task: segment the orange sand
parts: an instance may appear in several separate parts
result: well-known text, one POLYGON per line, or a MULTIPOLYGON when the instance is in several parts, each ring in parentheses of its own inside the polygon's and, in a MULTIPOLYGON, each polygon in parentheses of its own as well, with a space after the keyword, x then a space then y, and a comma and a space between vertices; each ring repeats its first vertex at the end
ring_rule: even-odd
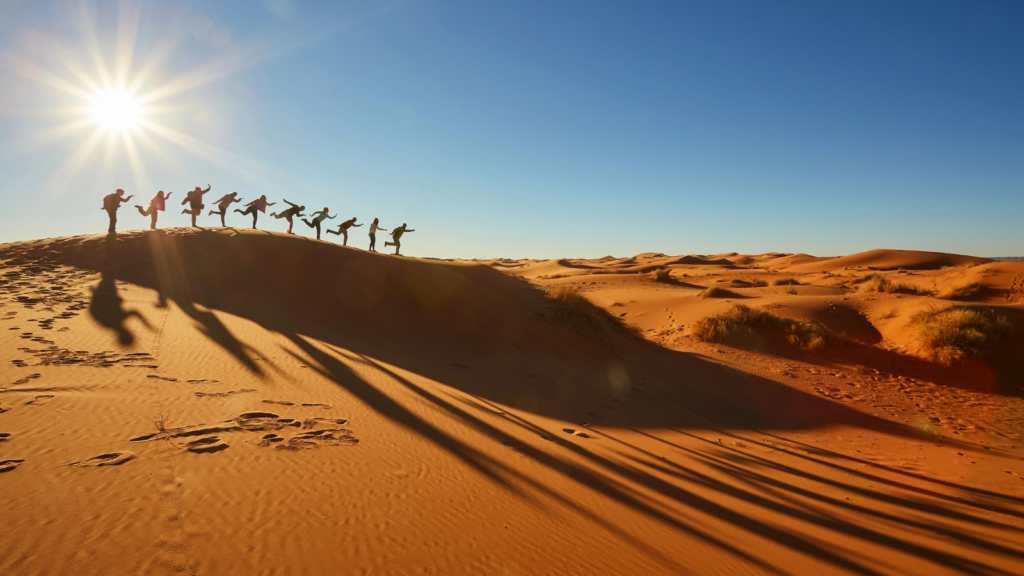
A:
POLYGON ((855 292, 836 283, 875 270, 938 293, 971 281, 987 284, 977 303, 1002 311, 1020 327, 1024 308, 1024 264, 942 254, 883 250, 836 258, 781 254, 606 257, 592 260, 450 262, 372 254, 330 243, 258 231, 173 229, 121 234, 113 244, 98 235, 0 245, 0 496, 0 574, 867 574, 1024 574, 1024 368, 1020 330, 980 358, 947 369, 925 358, 905 320, 917 309, 948 304, 933 297, 855 292), (768 338, 749 349, 697 342, 688 336, 688 325, 735 302, 769 307, 779 315, 822 323, 857 343, 812 354, 768 338), (581 288, 588 299, 641 329, 644 339, 574 333, 541 317, 545 288, 564 282, 581 288), (697 292, 717 282, 736 293, 728 299, 698 298, 697 292), (793 276, 802 282, 794 296, 770 280, 793 276), (673 280, 656 283, 645 271, 671 267, 673 280), (762 289, 731 281, 767 279, 762 289))

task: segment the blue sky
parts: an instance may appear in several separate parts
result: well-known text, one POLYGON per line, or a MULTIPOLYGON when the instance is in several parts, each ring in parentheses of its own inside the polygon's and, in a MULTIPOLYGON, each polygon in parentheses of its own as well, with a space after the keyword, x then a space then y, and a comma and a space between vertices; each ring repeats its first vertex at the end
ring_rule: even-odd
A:
MULTIPOLYGON (((147 201, 160 188, 179 198, 195 185, 212 184, 215 197, 235 189, 248 200, 262 194, 393 226, 406 222, 418 231, 406 238, 404 253, 440 257, 591 257, 655 251, 677 254, 781 251, 833 255, 879 248, 936 250, 981 255, 1024 255, 1024 8, 1022 2, 809 2, 395 1, 306 2, 299 0, 176 2, 13 1, 0 6, 0 242, 105 231, 100 198, 119 186, 147 201), (98 133, 81 92, 102 84, 103 66, 115 85, 118 68, 147 102, 143 118, 164 131, 142 127, 125 139, 98 133)), ((145 228, 149 220, 122 210, 121 229, 145 228)), ((186 225, 180 208, 161 215, 161 226, 186 225)), ((260 227, 283 231, 283 222, 263 219, 260 227)), ((365 227, 349 243, 365 245, 365 227)))

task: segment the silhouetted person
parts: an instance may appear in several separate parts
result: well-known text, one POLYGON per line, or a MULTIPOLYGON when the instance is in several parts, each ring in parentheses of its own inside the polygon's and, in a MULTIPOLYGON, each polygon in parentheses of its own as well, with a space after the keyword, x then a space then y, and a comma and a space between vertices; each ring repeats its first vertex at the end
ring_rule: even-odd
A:
POLYGON ((319 241, 321 233, 321 222, 325 219, 334 219, 336 216, 329 215, 329 209, 325 206, 322 211, 313 212, 310 216, 312 222, 303 219, 302 221, 308 226, 316 229, 316 237, 319 241))
POLYGON ((330 234, 343 235, 344 240, 343 245, 347 247, 348 233, 348 229, 352 227, 358 227, 363 225, 361 224, 355 224, 356 219, 358 218, 354 217, 353 218, 340 224, 339 223, 338 231, 327 230, 326 232, 330 234))
POLYGON ((151 217, 151 224, 150 228, 155 230, 158 216, 158 211, 165 211, 165 202, 173 192, 169 192, 165 195, 163 191, 159 191, 151 200, 150 206, 147 210, 143 210, 142 206, 138 205, 135 206, 141 215, 151 217))
POLYGON ((204 207, 202 200, 203 195, 211 190, 209 183, 207 189, 203 190, 199 187, 188 193, 182 204, 190 203, 190 209, 181 211, 184 215, 186 213, 191 215, 191 226, 196 228, 196 218, 201 212, 204 207))
POLYGON ((395 246, 396 250, 395 254, 400 256, 400 239, 403 234, 407 232, 414 232, 415 230, 406 228, 407 224, 403 223, 400 227, 395 228, 392 232, 393 242, 385 242, 385 246, 395 246))
POLYGON ((221 209, 218 211, 211 210, 208 215, 219 214, 222 223, 222 227, 226 226, 225 221, 225 213, 232 203, 240 202, 241 198, 237 197, 237 191, 236 191, 222 197, 214 203, 221 209))
POLYGON ((289 224, 287 234, 293 234, 292 230, 293 224, 293 217, 297 216, 302 217, 306 206, 299 206, 284 199, 282 200, 291 206, 291 207, 279 213, 272 213, 271 216, 279 219, 285 217, 289 224))
POLYGON ((379 226, 379 219, 375 218, 369 230, 369 234, 370 242, 368 251, 376 252, 375 247, 375 234, 378 230, 382 231, 387 232, 387 229, 384 229, 379 226))
POLYGON ((108 234, 116 234, 116 224, 117 220, 116 213, 122 203, 129 201, 133 196, 124 197, 124 191, 118 188, 115 193, 109 194, 103 198, 103 205, 101 209, 107 211, 109 218, 108 234))
POLYGON ((252 229, 256 229, 257 220, 259 212, 265 212, 266 207, 275 205, 277 203, 268 203, 265 195, 263 195, 258 199, 253 201, 245 205, 248 208, 244 211, 237 209, 234 211, 243 215, 252 214, 253 222, 252 229))

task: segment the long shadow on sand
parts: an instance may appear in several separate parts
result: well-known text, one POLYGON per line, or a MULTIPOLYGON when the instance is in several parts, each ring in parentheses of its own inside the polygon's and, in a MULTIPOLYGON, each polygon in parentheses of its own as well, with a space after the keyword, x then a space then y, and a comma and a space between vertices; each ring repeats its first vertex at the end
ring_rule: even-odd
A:
POLYGON ((546 323, 536 314, 544 299, 532 286, 485 267, 452 265, 391 258, 304 239, 254 233, 173 231, 121 234, 111 248, 96 250, 99 238, 89 237, 52 241, 44 247, 8 246, 2 255, 102 271, 103 280, 93 299, 106 327, 131 337, 108 292, 117 279, 158 290, 160 306, 172 301, 200 324, 200 332, 256 375, 262 373, 247 348, 211 311, 216 310, 244 318, 285 336, 295 347, 293 355, 385 417, 424 438, 528 503, 540 496, 557 500, 643 552, 680 571, 686 567, 501 456, 509 448, 551 474, 600 494, 678 532, 718 548, 764 572, 783 573, 770 558, 725 539, 689 520, 691 512, 706 515, 837 569, 865 575, 892 571, 853 548, 811 538, 762 518, 768 513, 969 574, 1008 574, 985 561, 986 553, 1023 560, 1021 528, 990 518, 992 510, 1019 519, 1022 500, 918 476, 914 485, 891 481, 892 470, 865 471, 843 456, 781 439, 769 447, 764 430, 801 430, 840 425, 921 439, 918 431, 753 375, 736 372, 691 355, 665 350, 644 342, 587 338, 546 323), (495 450, 483 451, 424 420, 352 368, 374 370, 410 394, 493 441, 495 450), (876 482, 877 489, 818 475, 706 439, 697 430, 776 450, 876 482), (534 414, 574 422, 622 447, 617 459, 556 436, 531 420, 534 414), (807 486, 815 484, 881 502, 898 512, 877 513, 873 508, 822 495, 807 486), (895 534, 891 527, 955 539, 975 550, 971 554, 895 534), (675 451, 672 459, 638 447, 615 430, 652 438, 675 451), (390 365, 465 393, 445 396, 394 371, 390 365), (525 442, 493 424, 497 416, 537 443, 525 442), (675 461, 691 459, 719 473, 714 477, 675 461), (722 504, 737 498, 758 516, 722 504), (889 524, 889 530, 852 519, 861 516, 889 524), (1000 541, 977 535, 982 529, 1002 533, 1000 541), (965 497, 950 496, 939 488, 959 490, 965 497), (672 439, 689 438, 689 448, 672 439), (950 520, 972 528, 952 528, 950 520), (915 486, 934 483, 935 490, 915 486))

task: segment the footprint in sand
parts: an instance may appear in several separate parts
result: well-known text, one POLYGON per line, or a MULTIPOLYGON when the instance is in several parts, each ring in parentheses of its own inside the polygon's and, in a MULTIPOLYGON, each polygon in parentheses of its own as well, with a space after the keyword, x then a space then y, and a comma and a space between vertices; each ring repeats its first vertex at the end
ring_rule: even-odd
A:
POLYGON ((318 407, 324 409, 330 409, 330 405, 317 403, 302 403, 304 404, 300 404, 304 407, 318 407))
POLYGON ((194 395, 198 397, 214 397, 221 398, 228 397, 239 394, 255 392, 258 390, 252 389, 242 389, 238 390, 234 390, 225 392, 216 392, 212 393, 202 392, 194 392, 194 395))
POLYGON ((295 403, 287 401, 264 400, 263 400, 263 403, 274 404, 290 406, 294 406, 296 404, 295 403))
POLYGON ((136 458, 135 452, 126 451, 112 453, 102 454, 84 461, 71 463, 67 466, 78 468, 96 466, 117 466, 136 458))
POLYGON ((0 461, 0 473, 12 471, 23 463, 25 460, 15 459, 13 460, 4 460, 0 461))
POLYGON ((217 383, 220 381, 213 379, 195 379, 193 380, 187 380, 188 383, 201 383, 208 382, 213 383, 217 383))
POLYGON ((210 436, 182 444, 188 451, 196 453, 210 453, 219 451, 228 448, 229 445, 216 436, 210 436))
POLYGON ((262 440, 256 445, 259 447, 269 447, 273 443, 280 442, 284 440, 284 438, 276 434, 271 433, 264 436, 262 440))
POLYGON ((583 438, 592 438, 591 436, 581 431, 576 430, 571 428, 562 428, 563 432, 577 436, 583 438))
POLYGON ((54 398, 54 395, 38 395, 34 399, 27 402, 26 404, 30 406, 40 406, 46 403, 51 399, 54 398))
POLYGON ((0 433, 0 442, 4 442, 10 440, 13 436, 9 433, 0 433))
POLYGON ((178 379, 160 376, 151 374, 152 375, 147 375, 147 378, 150 378, 163 380, 172 382, 176 382, 179 380, 178 379))

